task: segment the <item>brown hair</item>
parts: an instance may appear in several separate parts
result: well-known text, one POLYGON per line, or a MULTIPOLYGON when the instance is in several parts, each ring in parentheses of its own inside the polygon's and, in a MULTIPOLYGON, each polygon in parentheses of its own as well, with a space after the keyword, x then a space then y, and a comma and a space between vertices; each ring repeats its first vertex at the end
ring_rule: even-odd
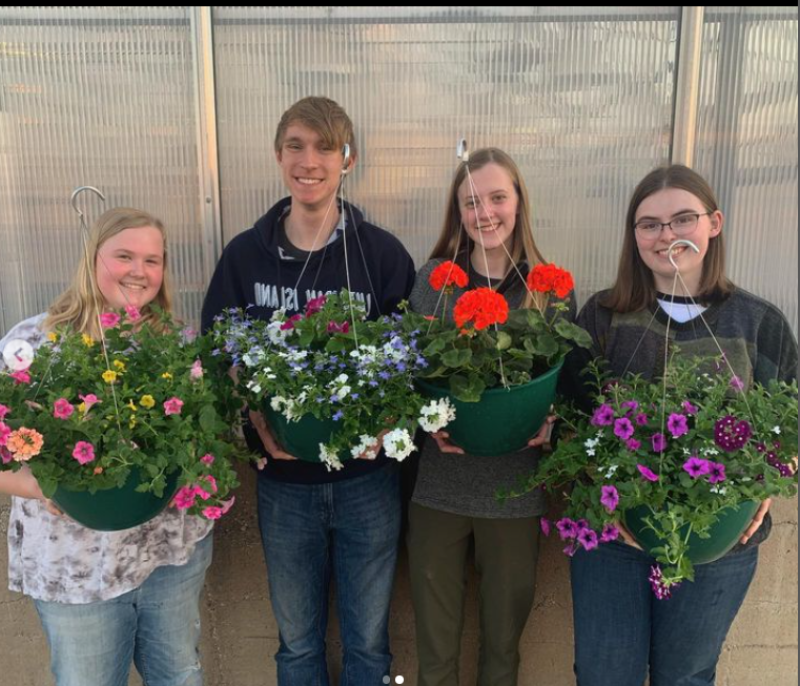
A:
POLYGON ((307 126, 321 136, 326 145, 334 149, 342 149, 346 142, 350 147, 351 158, 355 159, 357 152, 353 125, 351 120, 343 108, 334 101, 326 97, 316 96, 310 96, 300 100, 287 109, 282 116, 277 128, 274 141, 274 146, 276 153, 281 151, 287 128, 295 122, 307 126))
MULTIPOLYGON (((460 253, 465 250, 468 258, 471 252, 472 242, 467 235, 466 241, 460 241, 460 235, 463 230, 458 194, 459 189, 467 177, 467 172, 472 173, 491 163, 497 164, 508 173, 512 181, 518 197, 518 216, 514 229, 510 253, 513 264, 525 261, 530 269, 537 263, 547 263, 536 245, 533 237, 529 197, 524 181, 517 165, 507 153, 498 148, 489 147, 476 150, 470 154, 468 162, 461 162, 457 168, 449 191, 443 227, 429 259, 453 259, 458 245, 460 253)), ((523 307, 532 307, 533 301, 529 293, 523 307)))
MULTIPOLYGON (((652 272, 643 261, 639 253, 635 238, 635 219, 638 208, 646 198, 663 189, 674 188, 687 191, 699 199, 709 214, 718 211, 719 207, 715 194, 705 179, 692 169, 679 164, 656 168, 645 176, 634 191, 629 204, 625 222, 625 231, 615 284, 602 301, 603 306, 621 313, 643 310, 655 302, 657 292, 652 272)), ((734 286, 725 275, 725 257, 724 234, 720 233, 710 238, 704 261, 697 299, 708 302, 723 298, 731 292, 734 286)))

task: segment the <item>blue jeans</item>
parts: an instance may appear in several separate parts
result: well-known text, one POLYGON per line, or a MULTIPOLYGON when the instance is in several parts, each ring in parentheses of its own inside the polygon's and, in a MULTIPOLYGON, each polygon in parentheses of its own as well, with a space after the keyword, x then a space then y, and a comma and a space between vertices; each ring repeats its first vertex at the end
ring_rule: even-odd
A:
POLYGON ((293 484, 258 478, 258 511, 273 610, 279 628, 280 646, 276 657, 279 686, 329 686, 326 662, 326 639, 329 581, 335 577, 337 605, 343 648, 343 665, 340 686, 379 686, 389 673, 391 662, 388 633, 389 609, 396 564, 401 518, 399 471, 395 463, 370 474, 329 484, 293 484))
POLYGON ((715 682, 716 666, 727 633, 744 599, 756 569, 759 549, 755 546, 740 553, 730 554, 715 562, 695 566, 695 582, 682 582, 669 599, 658 600, 652 592, 648 580, 650 568, 656 562, 649 555, 629 545, 613 541, 589 552, 580 550, 571 561, 571 572, 575 636, 575 671, 579 686, 642 686, 649 672, 650 686, 712 686, 715 682))
POLYGON ((211 534, 197 544, 193 555, 185 565, 158 567, 140 587, 113 599, 78 605, 36 600, 35 605, 40 617, 51 651, 51 667, 57 686, 127 686, 132 659, 146 686, 201 686, 204 679, 199 659, 200 621, 199 602, 206 571, 211 562, 213 543, 211 534))

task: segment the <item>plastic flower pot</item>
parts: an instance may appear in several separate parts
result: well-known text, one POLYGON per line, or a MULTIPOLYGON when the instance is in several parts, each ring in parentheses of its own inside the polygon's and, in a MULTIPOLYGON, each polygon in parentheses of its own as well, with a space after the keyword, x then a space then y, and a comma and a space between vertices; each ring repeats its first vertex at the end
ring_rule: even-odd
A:
MULTIPOLYGON (((329 442, 339 427, 339 424, 331 419, 321 420, 309 414, 304 415, 299 421, 289 421, 283 414, 272 409, 269 404, 265 404, 263 411, 281 447, 288 453, 304 461, 320 463, 320 444, 329 442)), ((348 452, 344 451, 338 454, 340 462, 352 457, 348 452)))
MULTIPOLYGON (((693 564, 703 564, 713 562, 721 558, 735 546, 742 534, 751 522, 760 505, 759 501, 742 501, 737 508, 732 507, 726 508, 719 512, 717 522, 710 528, 710 538, 699 538, 694 532, 689 536, 688 555, 693 564)), ((638 543, 646 550, 652 554, 652 550, 664 544, 645 523, 645 518, 653 513, 647 506, 640 506, 627 510, 624 514, 625 524, 638 543)), ((685 537, 688 527, 681 528, 681 535, 685 537)))
POLYGON ((52 498, 53 502, 67 515, 82 525, 92 529, 103 531, 117 531, 140 525, 154 518, 165 509, 176 492, 178 483, 178 469, 166 476, 166 486, 160 498, 149 492, 143 493, 134 490, 141 484, 141 476, 138 468, 133 467, 124 486, 95 491, 94 495, 88 491, 78 491, 59 486, 52 498))
POLYGON ((420 389, 431 398, 448 397, 456 409, 456 418, 445 428, 453 442, 470 454, 481 456, 497 456, 522 449, 539 430, 547 415, 554 400, 558 378, 563 364, 563 359, 544 374, 523 385, 485 390, 479 402, 463 402, 453 397, 447 389, 423 380, 417 380, 420 389))

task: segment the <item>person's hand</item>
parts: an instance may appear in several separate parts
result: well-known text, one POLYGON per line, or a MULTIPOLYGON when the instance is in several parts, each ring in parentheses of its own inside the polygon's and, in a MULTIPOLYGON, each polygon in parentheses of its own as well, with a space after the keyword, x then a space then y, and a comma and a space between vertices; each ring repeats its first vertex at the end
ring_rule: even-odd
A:
POLYGON ((747 529, 745 530, 740 539, 740 543, 745 544, 760 527, 762 525, 765 515, 769 510, 772 502, 772 498, 768 498, 762 502, 747 529))
POLYGON ((616 523, 616 525, 620 533, 620 536, 625 543, 640 550, 643 550, 640 544, 636 541, 634 537, 624 524, 620 521, 616 523))
POLYGON ((0 473, 0 493, 6 493, 17 497, 42 501, 46 510, 51 514, 55 516, 63 516, 61 510, 56 507, 51 500, 46 498, 42 492, 39 484, 27 465, 23 465, 17 472, 4 472, 0 473))
POLYGON ((272 458, 280 460, 297 460, 298 458, 284 451, 277 441, 266 419, 262 413, 251 409, 249 412, 249 417, 261 440, 265 448, 272 458))
POLYGON ((551 414, 546 417, 540 429, 536 435, 528 441, 528 447, 536 447, 541 446, 549 442, 552 434, 553 425, 557 418, 555 414, 551 414))
POLYGON ((449 440, 449 433, 445 431, 439 431, 430 434, 436 442, 439 449, 442 453, 461 454, 465 454, 464 450, 449 440))

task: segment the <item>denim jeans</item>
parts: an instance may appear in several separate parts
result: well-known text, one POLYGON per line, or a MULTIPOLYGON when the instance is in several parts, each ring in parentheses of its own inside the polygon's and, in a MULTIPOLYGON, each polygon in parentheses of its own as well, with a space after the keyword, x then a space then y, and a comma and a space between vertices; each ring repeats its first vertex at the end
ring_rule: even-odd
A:
POLYGON ((36 600, 36 605, 51 651, 51 667, 57 686, 127 686, 132 659, 146 686, 201 686, 204 679, 199 659, 200 621, 199 602, 206 571, 211 562, 213 543, 211 534, 197 544, 194 553, 185 565, 158 567, 139 588, 112 599, 77 605, 36 600))
POLYGON ((363 476, 328 484, 294 484, 258 478, 258 511, 273 610, 279 628, 280 646, 276 657, 279 686, 329 686, 326 662, 326 639, 329 581, 335 578, 337 606, 343 647, 343 665, 340 686, 379 686, 389 674, 391 662, 388 634, 389 609, 396 564, 401 518, 398 465, 392 465, 363 476))
POLYGON ((727 633, 744 599, 755 572, 758 556, 757 546, 739 553, 727 555, 716 562, 695 566, 695 582, 684 581, 668 599, 658 600, 652 592, 648 579, 651 567, 656 562, 649 555, 627 544, 612 542, 590 552, 578 551, 571 561, 571 571, 575 636, 575 672, 579 686, 642 686, 649 672, 650 686, 712 686, 715 682, 716 666, 727 633))

